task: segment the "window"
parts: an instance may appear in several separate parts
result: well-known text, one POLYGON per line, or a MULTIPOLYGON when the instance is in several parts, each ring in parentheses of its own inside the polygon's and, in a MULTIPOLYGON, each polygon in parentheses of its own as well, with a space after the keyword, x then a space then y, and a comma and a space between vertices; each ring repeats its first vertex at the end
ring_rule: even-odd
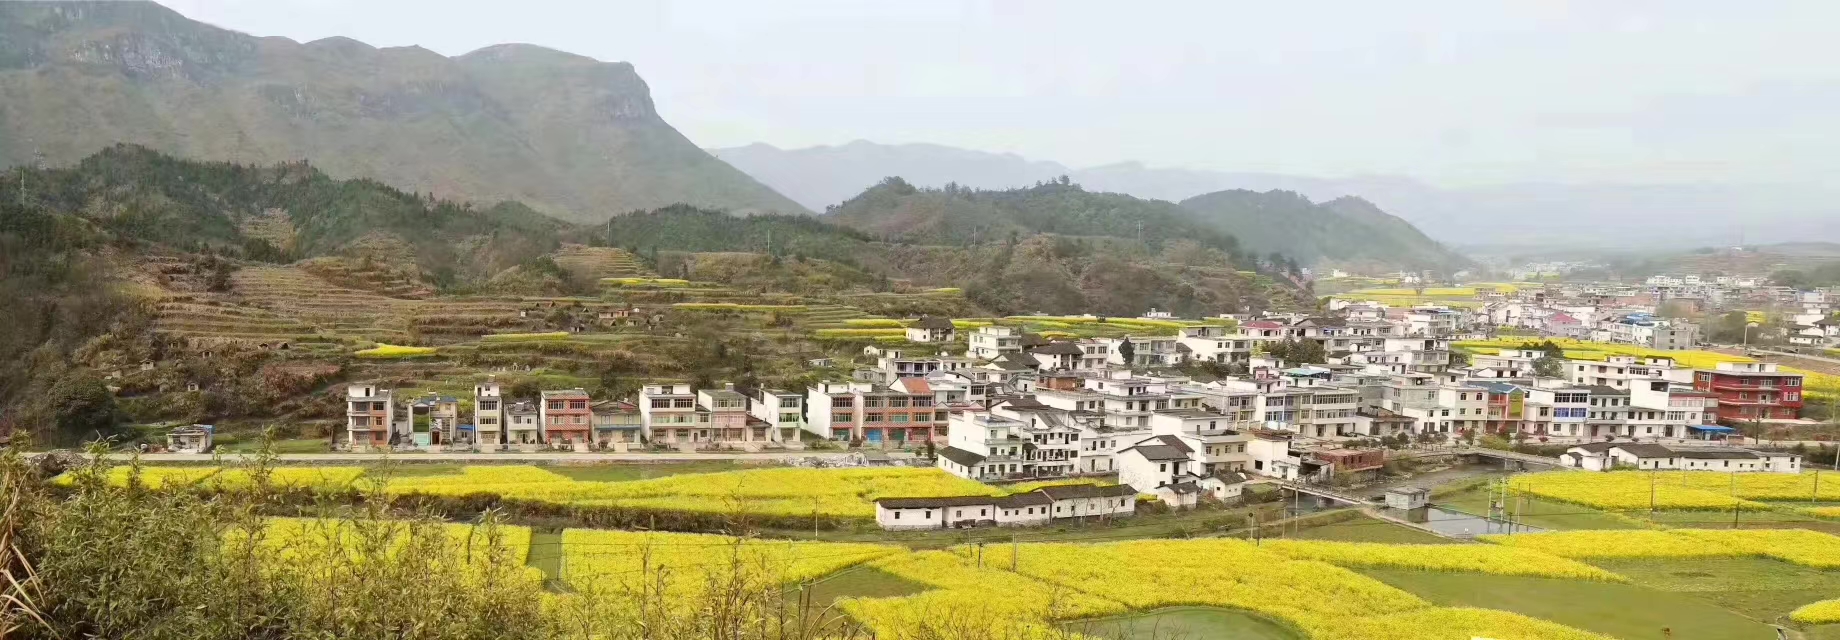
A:
POLYGON ((898 520, 900 519, 902 514, 902 513, 898 510, 894 512, 894 519, 898 520))
POLYGON ((675 399, 673 402, 673 407, 676 408, 685 409, 694 408, 695 404, 693 399, 689 399, 675 399))
POLYGON ((800 414, 796 413, 782 413, 780 416, 779 421, 783 423, 788 422, 798 422, 800 419, 800 414))
POLYGON ((671 401, 668 399, 653 399, 649 402, 652 409, 667 409, 671 407, 671 401))

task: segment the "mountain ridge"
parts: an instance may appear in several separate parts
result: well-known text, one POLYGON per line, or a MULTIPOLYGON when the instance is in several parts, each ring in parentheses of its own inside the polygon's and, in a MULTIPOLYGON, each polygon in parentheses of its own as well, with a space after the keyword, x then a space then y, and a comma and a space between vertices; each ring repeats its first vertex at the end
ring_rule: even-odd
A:
MULTIPOLYGON (((1620 184, 1513 183, 1489 186, 1439 187, 1409 177, 1379 174, 1329 178, 1253 172, 1231 172, 1150 166, 1133 160, 1077 169, 1048 161, 1021 159, 1021 163, 1042 163, 1041 168, 1002 185, 977 177, 972 170, 938 166, 930 169, 937 179, 924 179, 895 165, 875 166, 838 151, 843 147, 817 147, 776 155, 715 149, 711 152, 772 185, 776 177, 757 168, 767 163, 778 173, 794 172, 793 162, 808 159, 796 153, 823 149, 832 152, 821 162, 809 162, 805 174, 842 176, 833 183, 804 189, 819 196, 798 196, 816 211, 852 196, 862 188, 861 174, 904 175, 920 186, 942 186, 949 181, 990 189, 1017 187, 1065 175, 1089 189, 1175 202, 1222 190, 1293 191, 1320 203, 1355 195, 1423 230, 1446 245, 1473 246, 1511 242, 1527 246, 1574 247, 1594 240, 1606 247, 1671 247, 1686 243, 1726 243, 1736 234, 1761 242, 1796 240, 1817 227, 1825 240, 1840 240, 1840 228, 1822 224, 1840 214, 1840 190, 1818 185, 1620 184), (1582 238, 1578 229, 1598 231, 1582 238)), ((1007 154, 985 154, 985 161, 997 161, 1007 154)))
POLYGON ((50 164, 67 165, 120 141, 197 159, 268 163, 306 159, 334 176, 374 178, 410 191, 487 203, 516 199, 541 212, 576 222, 594 222, 628 211, 681 203, 742 213, 805 213, 806 209, 695 146, 656 112, 648 86, 629 62, 608 62, 528 44, 502 43, 449 58, 417 46, 379 48, 342 36, 299 43, 285 38, 252 36, 197 22, 151 2, 0 4, 0 165, 34 163, 39 152, 50 164))

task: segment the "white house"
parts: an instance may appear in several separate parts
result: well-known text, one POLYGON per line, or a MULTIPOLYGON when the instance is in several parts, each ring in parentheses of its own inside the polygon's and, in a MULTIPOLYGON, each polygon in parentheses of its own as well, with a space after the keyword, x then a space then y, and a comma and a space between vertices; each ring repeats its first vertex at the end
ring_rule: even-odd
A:
POLYGON ((1120 482, 1147 493, 1199 475, 1199 463, 1193 460, 1196 449, 1181 436, 1162 435, 1141 440, 1117 452, 1114 457, 1118 469, 1120 482))
POLYGON ((907 325, 905 333, 909 342, 924 343, 952 342, 956 337, 956 328, 950 319, 931 316, 924 316, 907 325))
POLYGON ((504 441, 504 429, 506 424, 504 402, 500 384, 493 380, 489 379, 475 386, 474 421, 476 437, 475 445, 478 450, 486 452, 497 451, 504 441))
POLYGON ((981 523, 995 524, 996 498, 987 496, 960 496, 956 497, 910 498, 881 498, 876 500, 877 523, 883 530, 911 530, 971 526, 981 523))
POLYGON ((966 357, 986 359, 994 359, 1008 353, 1018 353, 1022 350, 1020 333, 1014 327, 991 325, 979 328, 969 336, 966 357))
POLYGON ((1081 485, 1069 485, 1045 487, 1037 491, 1050 498, 1052 510, 1051 517, 1055 519, 1067 518, 1107 517, 1134 514, 1136 490, 1130 485, 1121 484, 1109 486, 1081 485))

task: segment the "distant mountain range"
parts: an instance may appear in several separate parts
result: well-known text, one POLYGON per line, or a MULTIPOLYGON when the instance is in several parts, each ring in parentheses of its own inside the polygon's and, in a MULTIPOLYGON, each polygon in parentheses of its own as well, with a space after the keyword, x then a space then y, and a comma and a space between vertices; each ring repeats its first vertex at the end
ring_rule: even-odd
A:
POLYGON ((149 2, 0 2, 0 166, 33 162, 37 151, 49 165, 68 165, 115 143, 132 143, 185 157, 263 163, 306 159, 334 176, 373 178, 401 189, 481 202, 517 200, 550 215, 579 222, 606 220, 609 215, 679 203, 740 212, 804 213, 806 209, 700 149, 664 121, 656 111, 645 83, 628 63, 610 63, 530 45, 499 45, 450 58, 416 47, 378 49, 350 39, 332 38, 301 44, 284 38, 252 36, 209 26, 149 2))
POLYGON ((1259 257, 1275 251, 1303 265, 1340 266, 1369 270, 1397 268, 1455 270, 1469 265, 1468 259, 1431 240, 1410 224, 1357 197, 1340 196, 1319 205, 1275 182, 1266 191, 1218 190, 1190 193, 1208 182, 1201 172, 1152 172, 1135 181, 1122 165, 1080 172, 1052 162, 1032 162, 1013 155, 984 153, 933 145, 886 146, 859 141, 849 145, 785 151, 761 144, 716 151, 719 156, 828 217, 875 234, 912 242, 987 241, 1012 231, 1133 237, 1133 229, 1103 228, 1105 224, 1145 224, 1149 240, 1185 238, 1228 250, 1210 237, 1215 233, 1237 239, 1230 250, 1259 257), (886 177, 900 177, 900 197, 886 184, 827 203, 848 181, 876 182, 886 177), (1071 185, 1055 185, 1061 176, 1069 176, 1071 185), (1123 182, 1154 186, 1118 188, 1123 182), (918 186, 935 187, 935 191, 917 191, 918 186))
POLYGON ((1441 188, 1399 176, 1366 176, 1334 179, 1274 174, 1155 168, 1132 162, 1079 169, 1053 162, 932 145, 883 145, 859 140, 845 145, 783 150, 764 144, 712 150, 717 156, 815 210, 844 201, 880 177, 899 175, 918 186, 941 186, 950 182, 974 188, 999 189, 1022 186, 1064 175, 1088 189, 1177 202, 1224 190, 1291 191, 1318 203, 1355 196, 1428 232, 1434 239, 1453 245, 1644 247, 1733 244, 1741 236, 1750 243, 1804 239, 1840 240, 1840 191, 1816 185, 1747 185, 1513 184, 1455 189, 1441 188))

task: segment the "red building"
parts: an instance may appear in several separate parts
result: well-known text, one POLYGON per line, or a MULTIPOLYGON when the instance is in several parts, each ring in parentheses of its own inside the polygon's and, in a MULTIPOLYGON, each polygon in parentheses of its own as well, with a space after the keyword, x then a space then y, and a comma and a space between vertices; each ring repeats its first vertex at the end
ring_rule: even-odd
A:
POLYGON ((584 446, 591 442, 592 414, 590 395, 581 389, 543 391, 540 409, 543 442, 558 447, 580 444, 584 446))
POLYGON ((1803 376, 1799 374, 1780 372, 1776 363, 1719 363, 1715 370, 1699 370, 1695 372, 1694 384, 1695 390, 1710 392, 1718 397, 1717 416, 1721 423, 1732 423, 1771 420, 1790 420, 1799 418, 1803 402, 1803 376))

